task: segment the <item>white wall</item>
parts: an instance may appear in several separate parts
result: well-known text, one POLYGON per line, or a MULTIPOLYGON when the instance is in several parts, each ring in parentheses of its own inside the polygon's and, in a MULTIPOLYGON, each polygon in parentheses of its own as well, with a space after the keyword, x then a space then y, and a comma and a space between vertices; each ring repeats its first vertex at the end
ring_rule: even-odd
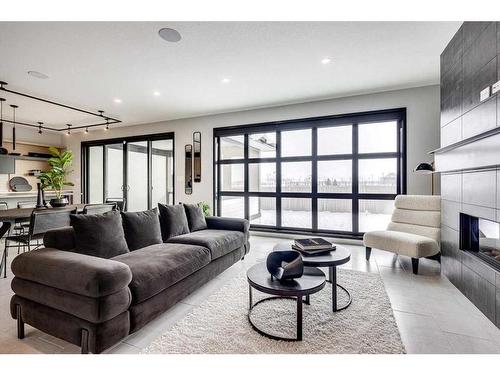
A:
POLYGON ((258 109, 147 124, 116 128, 106 132, 102 130, 92 131, 87 135, 81 133, 62 138, 65 145, 75 153, 75 172, 72 176, 77 197, 80 191, 80 141, 175 131, 175 155, 176 161, 175 198, 176 202, 194 202, 205 201, 212 204, 213 188, 213 127, 230 126, 272 121, 367 111, 407 107, 407 124, 408 194, 430 194, 430 183, 429 176, 416 175, 411 171, 419 162, 432 160, 428 152, 439 147, 439 120, 440 114, 439 85, 429 86, 311 102, 275 107, 258 109), (202 182, 194 184, 192 195, 184 195, 184 146, 192 142, 193 131, 202 131, 202 182))

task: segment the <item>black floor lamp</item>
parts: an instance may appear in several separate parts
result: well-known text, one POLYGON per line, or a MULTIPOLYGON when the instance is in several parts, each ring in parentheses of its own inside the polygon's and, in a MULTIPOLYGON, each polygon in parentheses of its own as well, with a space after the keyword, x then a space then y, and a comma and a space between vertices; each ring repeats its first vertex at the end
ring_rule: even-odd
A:
POLYGON ((430 174, 431 176, 431 195, 434 195, 434 172, 435 174, 434 162, 428 163, 424 162, 419 164, 414 168, 414 172, 418 174, 430 174))

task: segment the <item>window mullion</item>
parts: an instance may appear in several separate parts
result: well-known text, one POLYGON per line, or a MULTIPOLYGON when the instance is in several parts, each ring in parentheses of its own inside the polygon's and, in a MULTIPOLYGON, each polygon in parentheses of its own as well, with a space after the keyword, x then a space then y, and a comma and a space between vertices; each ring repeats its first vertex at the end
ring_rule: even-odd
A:
POLYGON ((355 234, 359 232, 359 177, 358 172, 359 152, 358 148, 359 144, 358 139, 358 123, 352 123, 352 151, 353 155, 352 164, 352 192, 353 196, 352 203, 352 230, 355 234))
POLYGON ((312 149, 311 169, 312 173, 311 180, 311 195, 312 203, 311 201, 312 215, 312 228, 313 232, 318 230, 318 202, 317 198, 318 188, 317 158, 317 149, 318 145, 317 134, 317 128, 313 126, 312 131, 312 149))
POLYGON ((249 203, 249 198, 248 194, 249 190, 249 165, 248 161, 249 155, 249 135, 245 133, 244 138, 244 195, 244 217, 248 220, 250 220, 249 203))
POLYGON ((281 194, 282 190, 281 183, 281 153, 281 131, 277 129, 276 134, 276 227, 281 229, 282 225, 282 213, 281 194))

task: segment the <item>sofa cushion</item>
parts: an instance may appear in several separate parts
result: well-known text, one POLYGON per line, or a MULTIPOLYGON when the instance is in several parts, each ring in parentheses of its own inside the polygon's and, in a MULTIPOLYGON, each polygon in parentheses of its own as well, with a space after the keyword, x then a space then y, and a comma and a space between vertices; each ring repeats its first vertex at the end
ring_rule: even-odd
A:
POLYGON ((148 247, 117 256, 113 260, 126 264, 130 269, 132 273, 132 280, 129 285, 132 295, 132 304, 137 304, 157 294, 200 269, 205 266, 210 262, 210 255, 208 249, 198 246, 178 244, 171 243, 167 244, 162 243, 149 246, 148 247))
POLYGON ((384 250, 411 257, 417 258, 431 256, 437 254, 439 251, 439 246, 437 242, 430 238, 414 234, 396 231, 386 230, 388 231, 374 231, 365 233, 363 240, 365 246, 384 250))
POLYGON ((206 229, 187 234, 182 235, 171 238, 167 241, 170 243, 178 243, 202 246, 207 248, 210 250, 211 260, 216 259, 237 249, 244 246, 245 242, 245 233, 237 231, 222 230, 206 229))
POLYGON ((125 237, 129 250, 131 251, 146 247, 150 245, 162 243, 162 239, 158 211, 155 207, 154 209, 138 212, 121 212, 123 226, 125 237))
POLYGON ((200 230, 207 229, 207 224, 202 209, 198 205, 194 204, 184 204, 184 206, 187 218, 190 231, 192 232, 200 230))
POLYGON ((126 242, 122 225, 122 220, 119 211, 111 211, 103 214, 87 215, 80 214, 76 215, 71 215, 71 225, 74 229, 75 235, 75 250, 79 253, 108 259, 121 254, 128 253, 129 250, 126 242))
POLYGON ((160 214, 160 221, 162 238, 165 243, 169 238, 180 235, 184 234, 189 233, 189 227, 185 210, 183 204, 173 205, 164 205, 158 202, 158 206, 160 214))
POLYGON ((48 231, 44 234, 43 243, 46 248, 51 248, 68 251, 75 249, 75 236, 73 227, 64 227, 62 228, 58 228, 48 231))

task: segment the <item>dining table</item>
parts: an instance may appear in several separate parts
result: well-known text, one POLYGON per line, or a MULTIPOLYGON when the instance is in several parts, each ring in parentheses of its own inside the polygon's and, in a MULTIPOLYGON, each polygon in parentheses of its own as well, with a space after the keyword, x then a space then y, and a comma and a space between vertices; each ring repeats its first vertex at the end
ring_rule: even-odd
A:
MULTIPOLYGON (((0 210, 0 239, 2 239, 9 231, 12 225, 17 222, 29 221, 34 210, 55 210, 53 211, 62 210, 72 210, 76 209, 77 212, 82 212, 85 204, 76 204, 72 205, 69 205, 62 208, 42 207, 44 208, 15 208, 0 210)), ((6 254, 4 249, 1 261, 0 262, 0 274, 1 276, 4 267, 6 267, 5 260, 6 254)))

